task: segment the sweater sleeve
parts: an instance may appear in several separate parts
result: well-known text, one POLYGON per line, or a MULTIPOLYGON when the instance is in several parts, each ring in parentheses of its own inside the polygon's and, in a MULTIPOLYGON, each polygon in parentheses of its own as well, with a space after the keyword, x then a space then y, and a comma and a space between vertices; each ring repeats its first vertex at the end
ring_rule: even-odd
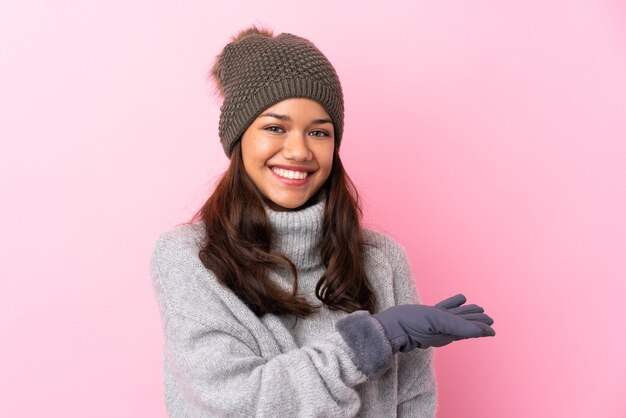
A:
MULTIPOLYGON (((398 405, 397 409, 398 417, 435 417, 437 405, 437 389, 433 363, 433 348, 417 349, 407 353, 398 353, 398 405)), ((394 273, 395 296, 397 304, 422 303, 414 280, 405 250, 401 245, 394 243, 396 257, 394 273)))
MULTIPOLYGON (((182 257, 180 249, 169 240, 161 237, 155 246, 150 263, 150 269, 157 300, 160 308, 164 335, 164 367, 167 372, 165 402, 171 417, 206 416, 354 416, 360 408, 360 399, 354 387, 368 378, 358 367, 358 359, 336 331, 308 345, 282 353, 268 331, 261 342, 258 332, 263 331, 260 321, 250 312, 239 313, 241 301, 225 301, 225 295, 237 299, 225 289, 212 299, 198 293, 201 287, 194 284, 197 280, 216 282, 212 274, 198 262, 182 257), (206 305, 207 309, 192 308, 206 305), (242 321, 242 314, 250 323, 242 321)), ((219 291, 218 285, 212 291, 219 291)))

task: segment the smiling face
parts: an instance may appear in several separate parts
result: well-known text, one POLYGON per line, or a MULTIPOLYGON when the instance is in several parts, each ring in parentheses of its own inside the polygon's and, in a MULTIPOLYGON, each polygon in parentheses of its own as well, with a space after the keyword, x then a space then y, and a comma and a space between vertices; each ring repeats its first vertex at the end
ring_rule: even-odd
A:
POLYGON ((264 110, 252 123, 243 134, 241 141, 243 163, 247 174, 274 210, 285 210, 296 209, 305 204, 321 187, 330 175, 333 160, 334 142, 334 131, 332 121, 328 114, 320 104, 313 100, 301 98, 290 98, 282 101, 264 110))

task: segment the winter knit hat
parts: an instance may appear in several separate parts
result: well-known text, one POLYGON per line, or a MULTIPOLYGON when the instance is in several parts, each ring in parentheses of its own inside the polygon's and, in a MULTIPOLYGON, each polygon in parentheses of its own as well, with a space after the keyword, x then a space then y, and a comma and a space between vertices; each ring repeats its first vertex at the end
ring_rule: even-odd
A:
POLYGON ((224 100, 220 109, 219 134, 226 155, 230 157, 234 146, 254 119, 267 108, 285 99, 299 97, 315 100, 323 106, 333 121, 335 136, 335 146, 339 147, 343 129, 344 109, 342 89, 336 71, 328 60, 310 41, 292 34, 284 33, 274 36, 271 31, 254 27, 243 31, 228 44, 217 58, 211 72, 211 76, 224 100))

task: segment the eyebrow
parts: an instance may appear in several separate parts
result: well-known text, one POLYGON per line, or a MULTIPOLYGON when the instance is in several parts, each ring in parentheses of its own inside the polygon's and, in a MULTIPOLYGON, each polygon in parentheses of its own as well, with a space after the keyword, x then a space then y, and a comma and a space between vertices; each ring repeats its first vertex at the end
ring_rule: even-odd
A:
MULTIPOLYGON (((261 115, 259 116, 262 117, 272 117, 280 120, 287 121, 291 122, 293 120, 288 115, 278 114, 269 112, 261 115)), ((319 124, 332 123, 332 120, 327 118, 323 118, 325 119, 316 119, 312 121, 312 124, 319 124)))

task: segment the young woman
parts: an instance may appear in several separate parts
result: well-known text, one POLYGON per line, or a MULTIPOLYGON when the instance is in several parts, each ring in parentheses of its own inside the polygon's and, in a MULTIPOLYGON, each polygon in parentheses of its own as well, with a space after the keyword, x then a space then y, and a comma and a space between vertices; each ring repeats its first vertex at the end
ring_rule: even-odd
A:
POLYGON ((464 305, 466 299, 460 294, 433 306, 421 305, 404 249, 387 235, 361 228, 358 196, 342 165, 339 153, 343 129, 343 94, 335 70, 322 53, 308 40, 285 32, 279 35, 252 27, 235 36, 218 57, 211 73, 223 98, 218 135, 231 164, 208 200, 191 221, 162 234, 155 244, 150 266, 164 331, 165 401, 170 417, 240 416, 245 417, 361 417, 434 417, 436 406, 436 386, 432 362, 432 348, 460 339, 494 335, 491 318, 477 305, 464 305))

